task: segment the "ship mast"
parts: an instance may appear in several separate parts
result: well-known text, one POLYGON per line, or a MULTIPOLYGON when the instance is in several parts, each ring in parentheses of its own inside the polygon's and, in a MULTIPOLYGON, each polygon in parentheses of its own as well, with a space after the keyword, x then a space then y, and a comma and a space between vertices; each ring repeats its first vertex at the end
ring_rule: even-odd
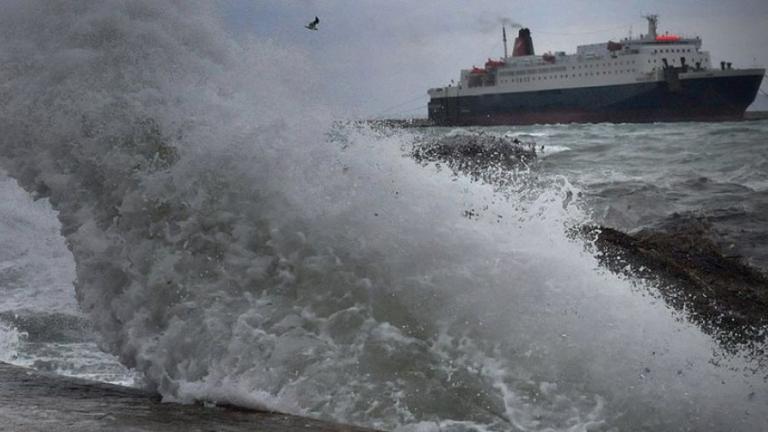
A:
POLYGON ((505 28, 506 27, 502 26, 503 41, 504 49, 504 57, 505 61, 508 56, 507 45, 507 38, 505 28))

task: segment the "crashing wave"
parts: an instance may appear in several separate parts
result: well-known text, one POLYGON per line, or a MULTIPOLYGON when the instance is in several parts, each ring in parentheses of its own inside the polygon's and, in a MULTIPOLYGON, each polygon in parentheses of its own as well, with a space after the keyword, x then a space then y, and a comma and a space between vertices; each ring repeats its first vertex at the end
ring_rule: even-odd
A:
MULTIPOLYGON (((77 299, 103 338, 104 348, 116 354, 168 400, 203 400, 284 410, 386 428, 498 429, 580 429, 626 424, 682 424, 708 411, 707 422, 722 418, 723 403, 742 388, 736 384, 699 399, 705 411, 680 409, 668 387, 638 382, 630 362, 651 362, 651 351, 666 349, 671 357, 708 358, 708 338, 678 322, 661 305, 632 295, 627 281, 596 271, 596 261, 564 228, 586 218, 575 206, 562 206, 562 191, 573 188, 560 178, 536 194, 514 202, 482 184, 428 169, 402 156, 414 138, 407 132, 382 134, 362 128, 341 128, 342 142, 323 135, 334 128, 331 109, 317 105, 315 73, 302 54, 269 42, 232 40, 208 1, 138 0, 6 1, 0 23, 0 163, 30 193, 51 200, 77 265, 77 299), (641 396, 625 393, 634 384, 643 388, 641 396), (472 218, 464 217, 467 209, 483 209, 472 218)), ((719 385, 722 373, 703 362, 687 371, 697 386, 719 385)), ((691 387, 669 368, 654 378, 677 389, 691 387)))

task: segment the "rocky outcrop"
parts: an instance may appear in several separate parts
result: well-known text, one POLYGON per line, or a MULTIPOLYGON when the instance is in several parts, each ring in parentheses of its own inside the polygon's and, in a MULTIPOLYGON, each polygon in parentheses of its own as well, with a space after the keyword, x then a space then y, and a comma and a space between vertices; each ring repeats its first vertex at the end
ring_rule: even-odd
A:
POLYGON ((611 228, 591 226, 581 228, 581 235, 593 240, 601 263, 614 272, 653 281, 663 299, 674 308, 685 313, 688 318, 728 347, 749 346, 759 350, 758 345, 765 340, 768 324, 768 278, 759 270, 746 264, 741 258, 725 255, 721 247, 709 235, 709 226, 705 221, 679 217, 675 223, 662 228, 641 230, 630 235, 611 228))

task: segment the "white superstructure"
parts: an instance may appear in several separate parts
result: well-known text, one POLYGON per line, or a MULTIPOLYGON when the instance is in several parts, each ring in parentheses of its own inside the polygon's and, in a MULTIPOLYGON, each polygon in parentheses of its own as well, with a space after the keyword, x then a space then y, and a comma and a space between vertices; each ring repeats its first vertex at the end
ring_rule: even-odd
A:
MULTIPOLYGON (((434 98, 456 96, 466 96, 496 93, 508 93, 616 85, 665 80, 664 67, 680 68, 679 79, 711 76, 710 53, 701 50, 702 40, 698 37, 685 37, 667 34, 657 34, 657 15, 649 15, 648 20, 648 32, 640 37, 613 42, 584 45, 578 46, 575 55, 562 52, 533 55, 532 42, 530 52, 521 52, 518 40, 512 56, 503 57, 498 61, 489 60, 484 67, 462 70, 458 85, 429 89, 429 95, 434 98)), ((730 69, 730 65, 723 64, 717 74, 740 73, 730 69)))

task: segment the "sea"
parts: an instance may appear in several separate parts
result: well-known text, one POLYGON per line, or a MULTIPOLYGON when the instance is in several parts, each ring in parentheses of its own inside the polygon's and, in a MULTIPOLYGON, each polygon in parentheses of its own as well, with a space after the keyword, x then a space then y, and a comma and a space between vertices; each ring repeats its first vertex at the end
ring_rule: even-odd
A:
POLYGON ((59 7, 42 0, 9 1, 0 22, 0 240, 0 360, 54 373, 143 388, 159 393, 165 401, 217 403, 272 410, 395 431, 768 431, 768 371, 753 350, 726 349, 658 295, 654 282, 612 273, 601 266, 593 248, 569 233, 581 225, 603 225, 629 232, 662 227, 681 216, 703 222, 726 252, 768 272, 768 122, 548 125, 477 128, 388 129, 351 121, 311 96, 316 84, 308 60, 269 41, 235 40, 221 26, 209 2, 83 0, 59 7), (411 152, 424 138, 491 136, 535 143, 536 159, 480 178, 450 168, 446 163, 415 161, 411 152))

